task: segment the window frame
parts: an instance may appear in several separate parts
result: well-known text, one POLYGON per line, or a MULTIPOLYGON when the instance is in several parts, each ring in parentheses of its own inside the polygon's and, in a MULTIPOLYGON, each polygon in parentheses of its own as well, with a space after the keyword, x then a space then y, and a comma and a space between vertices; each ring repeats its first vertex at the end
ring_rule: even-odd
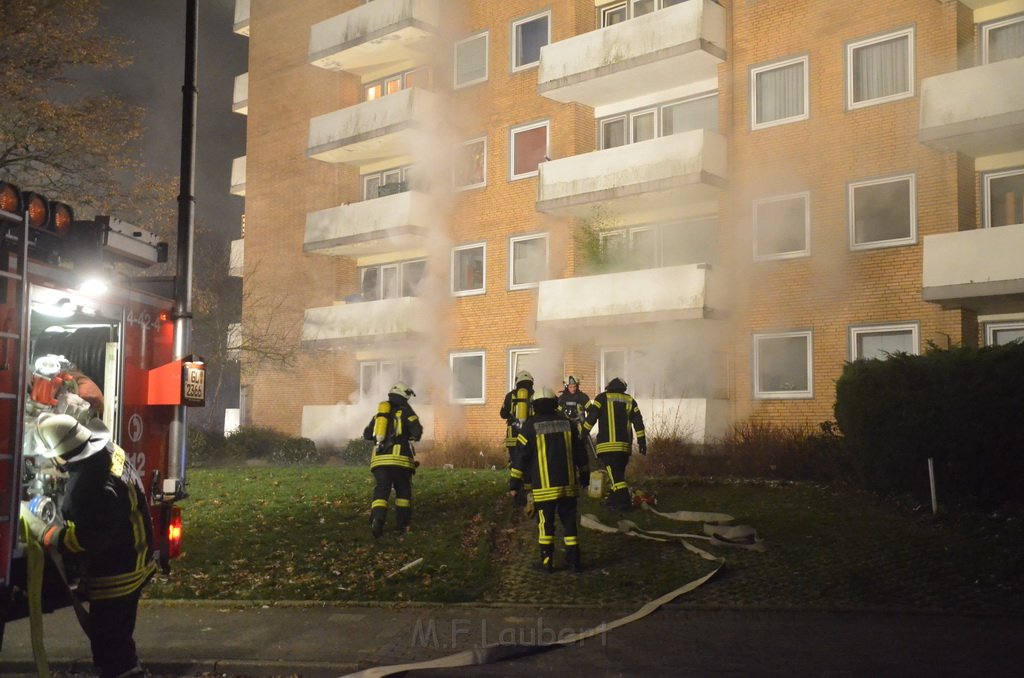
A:
POLYGON ((414 73, 422 72, 426 72, 428 76, 428 81, 432 81, 432 77, 429 67, 425 66, 417 66, 419 67, 409 69, 378 78, 362 83, 362 102, 375 101, 385 97, 411 88, 407 83, 407 76, 414 73), (368 95, 370 90, 379 85, 381 89, 379 95, 371 98, 368 95), (388 92, 388 84, 396 81, 398 82, 398 88, 392 92, 388 92))
POLYGON ((450 258, 450 291, 452 296, 459 297, 482 295, 486 293, 487 271, 486 241, 481 241, 452 247, 450 258), (483 265, 481 286, 479 289, 459 290, 455 290, 456 272, 456 252, 474 249, 478 248, 482 250, 482 258, 483 265))
POLYGON ((759 130, 802 121, 809 119, 810 113, 809 80, 809 54, 800 55, 750 67, 750 115, 751 131, 759 130), (803 63, 803 112, 798 115, 765 122, 757 123, 757 76, 762 73, 790 66, 797 63, 803 63))
POLYGON ((426 258, 422 257, 407 259, 358 267, 357 271, 359 279, 359 295, 365 298, 365 277, 370 270, 375 271, 376 279, 375 287, 376 291, 376 297, 372 299, 362 299, 363 302, 370 301, 380 301, 388 299, 405 298, 404 292, 406 284, 404 273, 406 265, 419 262, 426 262, 426 258), (384 279, 386 270, 393 270, 395 274, 395 281, 397 296, 384 297, 384 279))
POLYGON ((464 191, 487 187, 488 153, 487 135, 479 137, 462 142, 458 145, 459 149, 465 148, 483 142, 483 151, 482 156, 483 160, 482 171, 482 181, 474 184, 456 185, 455 166, 452 167, 452 182, 454 191, 464 191))
POLYGON ((480 350, 473 351, 451 351, 449 354, 449 372, 451 376, 451 385, 449 389, 449 402, 453 404, 473 405, 478 404, 485 404, 486 400, 486 351, 480 350), (454 375, 455 371, 454 366, 457 359, 473 358, 479 356, 481 364, 480 398, 456 398, 454 392, 455 380, 454 375))
POLYGON ((507 366, 508 390, 515 389, 515 376, 519 370, 517 361, 520 356, 527 355, 540 355, 541 349, 537 347, 524 347, 520 348, 509 348, 507 352, 507 366))
POLYGON ((985 335, 985 346, 1004 345, 1006 344, 996 344, 994 340, 996 332, 1003 330, 1019 330, 1024 331, 1024 318, 1016 320, 1011 320, 989 321, 984 323, 985 335))
POLYGON ((516 158, 516 146, 515 142, 517 134, 530 131, 541 128, 545 128, 545 146, 544 157, 548 157, 550 153, 550 135, 551 131, 549 118, 544 120, 515 126, 509 128, 509 181, 514 181, 534 177, 539 175, 539 162, 537 169, 527 172, 519 174, 515 174, 516 158))
POLYGON ((466 88, 489 80, 489 30, 484 30, 472 35, 464 38, 456 42, 453 47, 453 70, 452 77, 453 89, 457 90, 466 88), (459 48, 464 45, 483 38, 484 44, 484 61, 483 68, 484 72, 483 77, 465 82, 458 82, 459 68, 459 48))
POLYGON ((848 214, 848 226, 849 246, 851 251, 871 250, 892 247, 899 247, 917 244, 916 173, 910 173, 895 175, 872 179, 849 182, 847 190, 848 214), (910 214, 909 235, 904 238, 869 242, 857 244, 856 235, 855 192, 856 188, 897 182, 909 179, 909 208, 910 214))
POLYGON ((408 173, 410 169, 411 165, 407 165, 368 173, 361 175, 363 186, 363 201, 375 199, 381 197, 387 197, 379 195, 379 189, 387 184, 386 175, 399 173, 399 183, 405 183, 405 190, 400 192, 404 192, 410 190, 409 185, 408 173), (368 194, 368 184, 374 179, 378 180, 378 195, 370 197, 368 194))
POLYGON ((981 49, 981 64, 986 65, 990 63, 989 45, 990 39, 990 31, 993 29, 1003 28, 1018 23, 1024 23, 1024 13, 1019 13, 992 21, 979 25, 979 38, 981 49))
POLYGON ((551 10, 545 10, 512 21, 510 25, 510 44, 509 42, 511 72, 516 73, 538 67, 540 62, 539 53, 538 60, 529 63, 517 64, 519 56, 517 45, 517 30, 524 25, 542 18, 546 18, 546 24, 547 36, 546 41, 543 46, 551 44, 551 20, 552 14, 551 10))
MULTIPOLYGON (((685 133, 681 132, 665 133, 665 110, 673 107, 713 98, 718 99, 718 91, 706 91, 698 94, 682 98, 665 101, 635 109, 626 110, 600 118, 596 118, 598 151, 613 148, 618 148, 636 143, 633 133, 633 120, 636 116, 655 111, 655 138, 660 138, 685 133), (615 147, 607 145, 605 139, 605 126, 617 122, 622 123, 624 143, 615 147)), ((692 129, 709 129, 709 128, 696 128, 692 129)), ((711 131, 717 131, 717 127, 711 131)))
POLYGON ((751 382, 752 396, 755 400, 787 400, 814 399, 813 348, 813 330, 796 330, 785 332, 773 332, 753 333, 752 338, 752 378, 751 382), (807 389, 788 391, 765 391, 760 388, 760 369, 761 359, 759 347, 761 340, 783 339, 793 337, 806 337, 806 343, 807 389))
POLYGON ((862 335, 871 334, 901 334, 909 332, 911 336, 913 350, 907 354, 920 355, 920 326, 916 321, 909 323, 886 323, 870 325, 854 325, 849 328, 848 339, 849 343, 848 354, 851 362, 861 359, 872 359, 859 355, 857 339, 862 335))
POLYGON ((877 35, 867 38, 846 43, 846 60, 845 69, 847 110, 850 111, 914 97, 915 93, 915 74, 916 70, 915 55, 915 49, 916 43, 914 26, 877 35), (907 91, 854 102, 854 52, 858 49, 885 42, 896 40, 907 37, 907 77, 908 87, 907 91))
POLYGON ((512 291, 530 289, 534 289, 538 287, 540 282, 548 279, 550 260, 550 238, 547 232, 522 235, 510 236, 508 242, 508 290, 512 291), (536 282, 522 283, 514 283, 515 275, 515 244, 538 239, 544 239, 544 273, 542 278, 536 282))
POLYGON ((625 380, 628 385, 630 378, 629 372, 630 354, 630 348, 626 346, 609 346, 600 348, 598 371, 600 378, 599 390, 604 390, 604 388, 613 377, 618 377, 625 380), (608 374, 606 368, 606 355, 610 353, 619 353, 623 354, 623 361, 624 368, 622 374, 608 374))
POLYGON ((759 199, 753 201, 752 210, 752 222, 753 226, 752 249, 753 260, 758 262, 783 260, 808 257, 811 253, 810 202, 810 190, 797 193, 771 196, 759 199), (760 206, 768 203, 792 200, 802 198, 804 203, 804 249, 770 254, 759 254, 758 247, 758 237, 760 233, 758 210, 760 206))
MULTIPOLYGON (((983 226, 986 228, 998 228, 998 226, 992 226, 992 215, 991 205, 992 201, 991 186, 991 180, 1012 176, 1020 176, 1024 179, 1024 166, 982 173, 982 194, 983 226)), ((1022 221, 1015 224, 1004 224, 1007 225, 1016 225, 1020 223, 1024 223, 1024 218, 1022 221)))

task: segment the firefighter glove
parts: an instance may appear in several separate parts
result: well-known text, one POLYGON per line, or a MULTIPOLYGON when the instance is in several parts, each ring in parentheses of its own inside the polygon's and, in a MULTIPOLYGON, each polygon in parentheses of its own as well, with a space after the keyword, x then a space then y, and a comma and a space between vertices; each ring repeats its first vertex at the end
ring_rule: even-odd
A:
POLYGON ((642 438, 638 440, 638 450, 641 455, 647 455, 647 444, 645 439, 642 438))

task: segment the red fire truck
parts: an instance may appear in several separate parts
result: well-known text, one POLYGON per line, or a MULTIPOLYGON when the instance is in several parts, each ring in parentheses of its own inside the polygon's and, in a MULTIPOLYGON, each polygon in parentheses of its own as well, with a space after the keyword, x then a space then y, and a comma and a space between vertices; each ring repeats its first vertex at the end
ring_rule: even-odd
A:
MULTIPOLYGON (((173 361, 173 300, 152 292, 159 280, 116 274, 102 289, 90 276, 113 272, 113 261, 143 267, 166 260, 168 248, 149 233, 109 217, 77 222, 70 206, 0 181, 0 644, 5 622, 27 616, 26 549, 19 536, 19 513, 23 501, 46 495, 59 507, 64 487, 62 472, 36 455, 35 420, 42 411, 65 411, 100 418, 140 472, 147 492, 163 567, 178 553, 181 535, 180 509, 174 503, 185 494, 166 482, 173 452, 168 446, 168 433, 176 409, 188 395, 195 405, 203 397, 201 368, 186 360, 173 361)), ((48 558, 43 580, 43 611, 51 611, 70 603, 69 589, 48 558)))

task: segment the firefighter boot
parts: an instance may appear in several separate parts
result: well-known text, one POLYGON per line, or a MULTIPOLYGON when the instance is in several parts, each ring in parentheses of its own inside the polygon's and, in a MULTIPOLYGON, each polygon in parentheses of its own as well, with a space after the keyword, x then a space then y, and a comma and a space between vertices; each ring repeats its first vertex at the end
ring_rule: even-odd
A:
POLYGON ((539 568, 549 573, 554 571, 554 549, 553 545, 542 545, 540 548, 540 557, 539 568))
POLYGON ((383 517, 375 517, 371 519, 371 528, 374 538, 378 538, 382 536, 385 522, 383 517))
POLYGON ((579 546, 568 546, 566 549, 566 565, 571 568, 574 572, 579 573, 584 570, 581 560, 581 555, 579 546))

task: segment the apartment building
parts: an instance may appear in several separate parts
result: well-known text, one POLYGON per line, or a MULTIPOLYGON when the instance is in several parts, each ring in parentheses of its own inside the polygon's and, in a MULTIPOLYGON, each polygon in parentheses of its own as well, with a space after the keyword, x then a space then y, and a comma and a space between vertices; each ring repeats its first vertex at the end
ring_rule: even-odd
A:
POLYGON ((1024 337, 1024 65, 1024 0, 866 0, 855 6, 823 0, 305 0, 289 3, 237 0, 235 31, 250 36, 249 71, 236 81, 234 110, 248 116, 247 155, 234 163, 231 192, 244 196, 246 232, 235 248, 232 268, 245 277, 243 325, 261 328, 289 350, 287 362, 262 361, 243 376, 242 420, 336 444, 358 435, 389 385, 399 378, 412 384, 429 437, 498 442, 504 433, 497 411, 519 368, 557 388, 570 373, 594 396, 613 375, 626 379, 654 433, 712 440, 747 419, 808 426, 831 418, 836 381, 845 361, 957 344, 999 343, 1024 337))

